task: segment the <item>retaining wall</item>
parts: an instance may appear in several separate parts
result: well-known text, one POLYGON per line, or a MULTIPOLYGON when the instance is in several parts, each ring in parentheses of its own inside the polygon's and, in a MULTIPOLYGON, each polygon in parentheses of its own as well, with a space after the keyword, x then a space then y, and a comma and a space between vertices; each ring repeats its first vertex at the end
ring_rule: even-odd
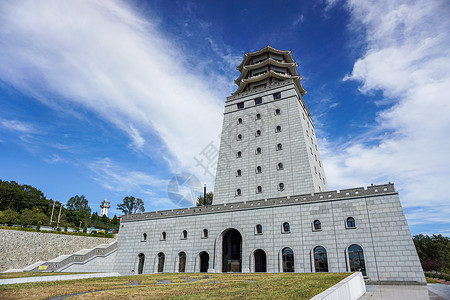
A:
POLYGON ((11 230, 0 230, 0 273, 9 269, 22 269, 38 261, 48 261, 62 255, 68 255, 83 249, 89 249, 101 244, 107 244, 112 243, 115 239, 65 235, 47 233, 31 232, 11 230))

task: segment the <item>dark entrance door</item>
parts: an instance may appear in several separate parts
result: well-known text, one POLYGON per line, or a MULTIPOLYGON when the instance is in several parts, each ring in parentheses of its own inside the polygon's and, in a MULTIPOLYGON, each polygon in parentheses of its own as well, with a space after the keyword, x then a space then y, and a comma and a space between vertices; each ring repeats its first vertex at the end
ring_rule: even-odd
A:
POLYGON ((222 272, 241 272, 242 268, 242 237, 240 233, 235 229, 231 229, 225 234, 223 238, 222 251, 222 258, 223 256, 222 265, 222 272))
POLYGON ((255 266, 255 272, 267 272, 266 265, 266 253, 261 249, 259 249, 254 252, 255 266))
POLYGON ((145 259, 145 255, 142 253, 141 252, 138 256, 139 260, 138 270, 138 274, 142 274, 143 272, 144 263, 145 259))
POLYGON ((200 255, 200 272, 207 272, 207 271, 209 267, 209 254, 206 252, 201 252, 200 255))

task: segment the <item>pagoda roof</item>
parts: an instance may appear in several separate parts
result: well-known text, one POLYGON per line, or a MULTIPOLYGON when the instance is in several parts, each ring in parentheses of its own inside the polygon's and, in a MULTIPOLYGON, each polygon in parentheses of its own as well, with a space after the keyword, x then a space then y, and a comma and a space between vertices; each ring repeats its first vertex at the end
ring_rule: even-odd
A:
POLYGON ((247 64, 249 60, 253 57, 266 52, 269 52, 283 55, 285 59, 285 62, 292 63, 296 63, 293 59, 291 54, 291 50, 283 51, 285 50, 279 50, 274 48, 269 45, 267 45, 267 46, 257 51, 244 54, 244 58, 240 65, 236 68, 240 71, 242 71, 243 66, 247 64))
POLYGON ((232 94, 235 95, 243 92, 248 84, 260 81, 270 77, 276 78, 281 80, 292 79, 297 87, 302 96, 307 93, 301 84, 301 77, 296 70, 297 64, 292 57, 291 50, 279 50, 267 45, 267 46, 257 51, 243 54, 245 55, 241 63, 237 68, 241 73, 239 77, 234 81, 238 86, 238 90, 232 94), (267 65, 272 65, 287 69, 290 74, 284 74, 271 70, 265 73, 255 76, 249 78, 245 78, 250 70, 253 70, 267 65), (264 53, 271 53, 281 55, 283 56, 283 61, 272 58, 268 55, 268 58, 254 64, 251 64, 252 57, 254 57, 264 53))
POLYGON ((302 95, 306 94, 306 90, 304 90, 301 84, 300 79, 301 81, 301 76, 297 75, 293 75, 281 74, 272 70, 263 74, 259 75, 246 79, 241 79, 240 82, 239 86, 237 90, 233 95, 243 92, 248 84, 251 83, 257 82, 265 79, 269 77, 277 78, 281 80, 292 79, 299 89, 299 90, 302 95))
POLYGON ((277 60, 270 58, 269 58, 255 64, 243 66, 242 71, 241 69, 241 74, 235 81, 235 82, 239 87, 241 79, 245 78, 250 70, 258 69, 259 68, 268 65, 272 65, 280 67, 289 69, 290 74, 298 76, 299 75, 296 69, 297 65, 295 62, 285 63, 287 62, 281 62, 277 60))

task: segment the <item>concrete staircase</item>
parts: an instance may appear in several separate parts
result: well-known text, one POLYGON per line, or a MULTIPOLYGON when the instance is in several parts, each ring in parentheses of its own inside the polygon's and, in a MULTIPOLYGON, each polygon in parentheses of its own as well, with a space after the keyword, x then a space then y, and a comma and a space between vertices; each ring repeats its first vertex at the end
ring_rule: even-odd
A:
MULTIPOLYGON (((117 250, 117 240, 109 244, 101 244, 94 248, 90 249, 83 249, 70 255, 62 255, 47 262, 43 261, 39 261, 28 266, 21 270, 14 269, 15 272, 19 271, 28 272, 55 272, 62 271, 70 266, 74 264, 83 264, 88 262, 97 257, 104 257, 111 254, 117 250)), ((5 272, 10 272, 14 270, 9 270, 5 272)))

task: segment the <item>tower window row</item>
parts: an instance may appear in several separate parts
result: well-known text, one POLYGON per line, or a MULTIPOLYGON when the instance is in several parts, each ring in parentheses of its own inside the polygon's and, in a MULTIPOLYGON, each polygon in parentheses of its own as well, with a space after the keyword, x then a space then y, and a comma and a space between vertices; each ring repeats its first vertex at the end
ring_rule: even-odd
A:
MULTIPOLYGON (((259 105, 263 103, 262 98, 263 97, 258 97, 254 99, 254 103, 255 105, 259 105)), ((276 100, 281 99, 281 92, 278 92, 273 94, 273 99, 276 100)), ((237 110, 242 109, 245 107, 244 102, 240 102, 236 104, 237 106, 237 110)), ((253 87, 253 89, 261 88, 266 86, 267 85, 265 82, 264 84, 258 85, 253 87)))
MULTIPOLYGON (((283 147, 281 143, 278 143, 276 147, 276 151, 280 151, 283 150, 283 147)), ((262 153, 262 149, 259 147, 257 148, 256 149, 255 154, 258 155, 262 153)), ((242 157, 242 153, 243 152, 239 151, 236 154, 237 159, 242 157)))
MULTIPOLYGON (((261 114, 259 113, 258 112, 255 116, 255 120, 260 120, 261 118, 261 114)), ((279 115, 281 114, 281 110, 279 109, 275 109, 274 113, 275 115, 279 115)), ((238 124, 243 124, 243 120, 242 118, 238 118, 237 121, 238 124)))
MULTIPOLYGON (((283 191, 285 190, 285 186, 284 183, 279 183, 277 187, 277 188, 279 191, 283 191)), ((235 196, 242 196, 242 191, 239 187, 237 190, 236 188, 235 196)), ((262 186, 257 186, 256 189, 256 193, 258 194, 263 192, 262 186)))
MULTIPOLYGON (((282 164, 281 162, 277 164, 277 170, 283 170, 284 168, 283 162, 282 164)), ((261 166, 257 166, 255 170, 256 173, 258 174, 262 173, 262 168, 261 166)), ((242 170, 240 169, 239 168, 236 172, 236 177, 241 177, 242 175, 242 170)))
MULTIPOLYGON (((257 130, 255 134, 256 137, 260 137, 262 134, 261 130, 257 130)), ((276 126, 275 132, 277 133, 281 132, 281 126, 276 126)), ((243 137, 242 134, 238 134, 237 136, 237 140, 240 141, 241 141, 243 137)))

